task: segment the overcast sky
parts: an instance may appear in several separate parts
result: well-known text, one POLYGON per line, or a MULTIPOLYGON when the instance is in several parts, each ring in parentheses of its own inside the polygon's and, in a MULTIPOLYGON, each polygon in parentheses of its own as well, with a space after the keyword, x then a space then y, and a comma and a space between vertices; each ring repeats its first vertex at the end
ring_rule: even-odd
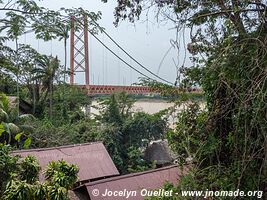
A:
MULTIPOLYGON (((114 19, 113 12, 116 5, 115 1, 109 1, 109 3, 102 3, 101 0, 78 0, 74 1, 68 0, 46 0, 39 2, 42 6, 57 10, 62 7, 68 8, 77 7, 81 7, 90 11, 102 11, 102 18, 99 23, 106 31, 112 37, 130 54, 145 66, 155 73, 157 73, 161 61, 168 50, 171 47, 170 40, 175 38, 175 30, 172 29, 174 25, 170 23, 163 25, 159 25, 151 12, 150 22, 137 22, 133 24, 125 21, 120 23, 117 28, 113 26, 114 19)), ((137 81, 140 75, 121 62, 104 48, 91 36, 89 36, 90 79, 90 84, 100 84, 129 85, 137 81)), ((37 41, 29 34, 21 37, 20 42, 23 43, 29 43, 42 53, 55 56, 57 55, 61 60, 63 65, 64 49, 63 42, 54 41, 50 42, 37 41)), ((177 60, 177 49, 172 49, 165 58, 158 75, 174 83, 177 74, 173 59, 177 60)), ((152 77, 141 68, 132 61, 103 35, 101 34, 97 36, 113 50, 130 64, 134 66, 141 71, 152 77)), ((179 59, 180 66, 183 63, 185 50, 181 44, 179 59)), ((75 81, 81 85, 84 81, 84 77, 76 74, 75 81)), ((188 57, 186 60, 186 65, 190 64, 188 57)), ((69 51, 68 53, 68 68, 69 66, 69 51)), ((144 21, 145 17, 144 15, 141 21, 144 21)), ((69 40, 68 42, 68 50, 69 48, 69 40)))

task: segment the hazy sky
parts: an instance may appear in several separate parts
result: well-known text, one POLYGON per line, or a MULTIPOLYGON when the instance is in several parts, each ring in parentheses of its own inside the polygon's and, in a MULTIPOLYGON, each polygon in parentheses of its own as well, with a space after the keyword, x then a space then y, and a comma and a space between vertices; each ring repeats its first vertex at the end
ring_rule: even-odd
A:
MULTIPOLYGON (((42 6, 57 10, 62 7, 68 8, 77 7, 81 7, 90 11, 102 11, 102 18, 99 23, 106 31, 109 34, 130 54, 145 66, 155 73, 157 73, 160 64, 165 54, 171 46, 170 41, 171 39, 175 38, 175 30, 171 29, 175 26, 171 23, 163 25, 159 25, 153 17, 154 17, 153 13, 150 14, 150 22, 137 22, 134 25, 126 21, 120 23, 118 27, 114 27, 113 23, 114 19, 113 12, 116 5, 115 1, 110 0, 109 3, 104 4, 99 0, 78 0, 74 1, 68 0, 46 0, 39 2, 42 6)), ((137 82, 140 75, 121 62, 109 52, 105 49, 91 36, 89 36, 90 79, 90 84, 104 84, 127 85, 137 82)), ((63 65, 64 50, 63 41, 59 42, 55 40, 48 42, 38 41, 34 39, 33 35, 21 36, 20 43, 29 43, 42 53, 55 56, 57 55, 61 60, 63 65)), ((177 49, 172 49, 165 58, 158 75, 174 83, 176 76, 176 68, 174 64, 173 59, 177 60, 177 49)), ((103 35, 101 34, 97 36, 113 50, 130 64, 146 74, 153 77, 147 73, 140 67, 132 61, 103 35)), ((184 59, 184 48, 181 44, 179 59, 180 66, 184 59)), ((76 75, 75 80, 78 83, 83 83, 84 77, 80 75, 76 75)), ((186 64, 188 65, 190 59, 186 58, 186 64)), ((69 65, 69 51, 68 53, 68 67, 69 65)), ((143 21, 146 18, 143 15, 143 21)), ((69 48, 69 40, 68 42, 68 50, 69 48)))

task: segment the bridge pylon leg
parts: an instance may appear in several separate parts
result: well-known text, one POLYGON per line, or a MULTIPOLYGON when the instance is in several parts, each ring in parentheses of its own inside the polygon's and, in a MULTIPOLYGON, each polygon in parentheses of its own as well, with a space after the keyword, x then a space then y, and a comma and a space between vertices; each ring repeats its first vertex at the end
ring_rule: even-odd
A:
POLYGON ((78 32, 74 29, 77 25, 77 20, 81 20, 80 19, 76 19, 73 15, 71 18, 70 44, 70 84, 73 85, 75 84, 75 74, 78 73, 84 73, 85 81, 85 85, 88 86, 90 85, 89 74, 89 54, 88 35, 88 20, 86 16, 84 16, 83 21, 83 30, 78 32))

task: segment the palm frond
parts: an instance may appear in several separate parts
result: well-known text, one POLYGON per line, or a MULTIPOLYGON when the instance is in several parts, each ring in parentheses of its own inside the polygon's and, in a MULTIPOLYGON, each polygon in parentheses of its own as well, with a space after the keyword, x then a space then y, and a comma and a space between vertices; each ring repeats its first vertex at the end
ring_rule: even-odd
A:
POLYGON ((19 115, 17 119, 18 122, 22 122, 30 120, 35 120, 35 117, 33 115, 29 114, 21 114, 23 115, 19 115))
MULTIPOLYGON (((9 119, 9 117, 6 111, 4 111, 1 107, 0 109, 0 121, 8 121, 9 119)), ((1 105, 0 104, 0 106, 1 106, 1 105)))

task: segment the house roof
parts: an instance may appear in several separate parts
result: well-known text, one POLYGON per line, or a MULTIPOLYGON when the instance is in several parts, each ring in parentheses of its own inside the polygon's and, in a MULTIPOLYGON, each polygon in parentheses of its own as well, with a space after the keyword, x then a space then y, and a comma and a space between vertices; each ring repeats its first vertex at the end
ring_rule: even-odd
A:
POLYGON ((92 182, 85 184, 87 190, 91 200, 100 200, 98 199, 104 200, 108 199, 111 200, 115 198, 118 199, 124 199, 127 197, 102 196, 102 194, 105 194, 105 191, 136 191, 136 196, 131 196, 130 199, 140 200, 145 198, 140 195, 141 189, 153 190, 161 188, 167 182, 175 184, 179 181, 181 176, 187 172, 187 168, 184 169, 184 171, 180 169, 175 165, 165 167, 153 170, 151 170, 139 173, 135 173, 121 176, 114 177, 97 181, 92 182), (95 190, 99 191, 99 196, 94 196, 93 194, 95 190))
MULTIPOLYGON (((84 182, 89 181, 93 179, 97 179, 116 175, 120 175, 118 171, 102 142, 97 142, 93 143, 89 143, 74 145, 62 146, 50 148, 34 149, 15 151, 12 152, 13 155, 19 155, 25 158, 27 155, 31 155, 35 156, 38 160, 42 169, 42 170, 46 168, 47 164, 52 161, 57 161, 62 159, 71 164, 75 164, 79 167, 79 171, 78 175, 79 177, 79 181, 84 182)), ((44 179, 43 175, 40 175, 40 180, 43 181, 44 179)))
POLYGON ((9 105, 11 108, 15 108, 18 104, 18 99, 19 101, 19 109, 20 113, 25 114, 30 114, 32 113, 32 109, 33 109, 31 104, 26 101, 22 99, 17 97, 18 96, 8 96, 9 104, 9 105))
POLYGON ((172 163, 175 159, 176 156, 174 154, 169 145, 167 140, 157 140, 159 141, 155 141, 146 148, 144 152, 144 158, 149 161, 156 161, 157 164, 161 164, 172 163))

